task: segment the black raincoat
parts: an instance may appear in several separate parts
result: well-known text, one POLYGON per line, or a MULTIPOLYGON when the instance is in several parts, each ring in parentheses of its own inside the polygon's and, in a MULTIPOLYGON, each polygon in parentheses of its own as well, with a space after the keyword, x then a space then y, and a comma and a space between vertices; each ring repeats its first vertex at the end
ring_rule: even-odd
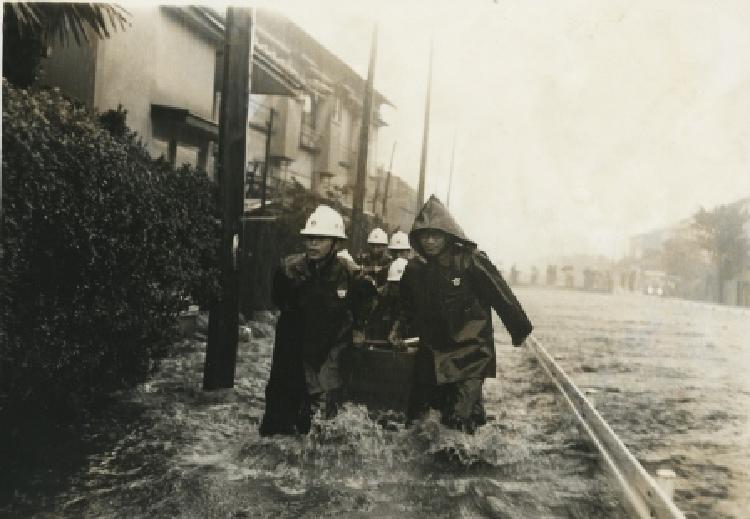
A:
POLYGON ((389 252, 385 251, 381 257, 377 258, 373 257, 369 252, 365 252, 359 255, 356 262, 362 267, 362 274, 370 276, 375 282, 378 288, 382 288, 385 284, 387 280, 388 270, 393 259, 389 252))
POLYGON ((416 377, 419 384, 441 384, 480 378, 495 377, 496 363, 491 308, 497 313, 510 334, 513 345, 521 345, 533 328, 523 309, 502 276, 484 253, 476 250, 476 245, 468 239, 440 201, 432 196, 417 216, 410 234, 411 246, 422 256, 409 261, 401 282, 401 321, 410 324, 413 330, 420 338, 421 347, 418 356, 416 377), (438 229, 449 235, 450 263, 446 268, 436 261, 427 261, 417 238, 423 229, 438 229))
POLYGON ((317 264, 310 263, 304 254, 294 254, 283 259, 273 278, 273 300, 281 311, 277 325, 270 377, 266 389, 266 407, 260 430, 261 435, 307 433, 310 426, 310 372, 314 374, 316 390, 326 392, 340 388, 339 358, 343 349, 352 344, 352 330, 363 329, 367 302, 372 299, 372 284, 356 278, 346 261, 333 255, 317 264))
POLYGON ((391 331, 393 325, 398 316, 398 311, 400 300, 399 281, 387 281, 378 295, 374 299, 372 310, 367 318, 365 334, 368 339, 383 340, 387 340, 391 331))

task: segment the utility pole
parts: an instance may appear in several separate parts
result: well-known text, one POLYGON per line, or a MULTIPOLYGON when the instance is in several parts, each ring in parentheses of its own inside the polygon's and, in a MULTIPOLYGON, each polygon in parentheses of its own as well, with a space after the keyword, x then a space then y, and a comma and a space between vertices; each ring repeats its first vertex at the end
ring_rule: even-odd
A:
POLYGON ((376 24, 373 30, 367 81, 365 88, 363 103, 362 123, 359 138, 356 182, 354 188, 350 234, 352 238, 352 251, 355 255, 360 252, 363 244, 365 231, 364 226, 364 218, 363 214, 367 177, 369 134, 371 123, 374 73, 377 51, 378 28, 376 24))
POLYGON ((450 166, 449 179, 447 193, 446 208, 450 209, 450 199, 452 184, 452 180, 454 168, 455 149, 456 143, 456 135, 454 132, 454 136, 452 146, 451 161, 450 166))
POLYGON ((393 165, 393 162, 396 146, 397 141, 394 140, 390 161, 385 183, 382 207, 382 216, 384 220, 387 215, 387 205, 389 189, 393 165))
POLYGON ((269 118, 267 124, 267 131, 265 147, 265 158, 262 179, 261 206, 261 213, 265 213, 267 186, 268 172, 270 171, 271 163, 271 141, 273 130, 273 120, 275 112, 274 108, 270 108, 269 118))
POLYGON ((417 206, 416 211, 418 212, 424 203, 425 171, 429 137, 429 123, 431 95, 432 73, 433 51, 433 41, 431 38, 430 43, 430 48, 428 72, 428 79, 425 106, 423 138, 420 166, 420 172, 417 196, 417 206))
POLYGON ((219 128, 219 164, 218 175, 222 222, 221 241, 219 259, 221 269, 219 298, 210 309, 209 319, 208 342, 204 369, 203 390, 209 390, 233 387, 238 343, 239 298, 238 247, 243 200, 243 182, 246 163, 246 144, 248 121, 248 107, 250 88, 250 38, 252 22, 250 8, 227 7, 226 16, 224 58, 224 69, 219 128))

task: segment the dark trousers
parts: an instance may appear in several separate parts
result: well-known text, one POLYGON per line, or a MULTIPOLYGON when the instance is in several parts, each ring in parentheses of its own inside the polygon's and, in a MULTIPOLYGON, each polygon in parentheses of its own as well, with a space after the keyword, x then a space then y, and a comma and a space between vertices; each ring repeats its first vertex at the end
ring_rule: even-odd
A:
POLYGON ((331 419, 335 417, 343 400, 343 393, 340 387, 328 391, 307 396, 299 413, 296 425, 297 431, 301 434, 308 434, 310 430, 312 419, 319 409, 326 420, 331 419))
POLYGON ((416 383, 411 395, 407 419, 410 422, 422 416, 431 408, 440 411, 442 424, 472 434, 476 428, 486 423, 486 416, 482 400, 482 390, 484 379, 480 378, 473 378, 439 385, 421 382, 416 383))
POLYGON ((324 393, 317 393, 312 395, 305 393, 299 398, 289 398, 282 402, 271 407, 267 406, 260 428, 260 436, 269 436, 277 434, 285 435, 308 434, 310 430, 313 417, 318 410, 322 410, 323 416, 327 419, 335 417, 342 402, 342 390, 338 388, 324 393))

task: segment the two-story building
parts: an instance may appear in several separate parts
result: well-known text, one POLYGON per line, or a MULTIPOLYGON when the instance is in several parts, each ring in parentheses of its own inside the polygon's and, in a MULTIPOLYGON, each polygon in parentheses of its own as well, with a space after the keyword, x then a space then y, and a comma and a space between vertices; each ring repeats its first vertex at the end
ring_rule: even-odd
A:
MULTIPOLYGON (((64 93, 101 112, 122 106, 127 112, 127 125, 139 134, 153 156, 164 155, 175 167, 188 162, 213 176, 223 73, 224 15, 210 8, 190 6, 176 7, 141 4, 129 8, 130 24, 125 31, 114 31, 109 39, 92 41, 89 46, 54 47, 43 64, 43 83, 59 87, 64 93)), ((270 168, 267 177, 269 198, 280 196, 293 179, 319 194, 339 197, 345 205, 351 205, 352 189, 355 180, 365 81, 349 66, 291 21, 272 11, 260 9, 255 11, 247 151, 249 196, 257 196, 268 143, 270 168), (270 143, 266 142, 271 117, 270 143)), ((380 117, 380 107, 389 101, 375 91, 368 157, 368 179, 366 208, 371 207, 383 183, 382 170, 376 167, 378 129, 385 124, 380 117)))
MULTIPOLYGON (((356 173, 359 137, 362 120, 365 81, 348 65, 328 50, 293 22, 273 11, 259 8, 256 12, 255 48, 283 63, 295 71, 302 79, 302 89, 296 97, 261 94, 252 94, 250 105, 250 126, 255 132, 248 141, 248 158, 251 181, 250 192, 257 198, 266 158, 266 141, 271 120, 268 190, 278 196, 283 195, 284 187, 294 180, 319 194, 339 197, 345 206, 351 206, 352 194, 356 173)), ((378 143, 378 129, 385 124, 380 115, 380 106, 390 103, 376 90, 373 101, 373 115, 369 132, 368 175, 365 208, 371 207, 383 177, 375 161, 378 143)))
MULTIPOLYGON (((53 46, 48 58, 43 61, 42 83, 59 87, 64 93, 89 107, 102 112, 122 106, 127 112, 127 125, 140 136, 153 156, 163 155, 176 167, 186 162, 213 174, 214 166, 214 151, 218 138, 218 102, 221 86, 215 79, 221 67, 224 38, 223 20, 211 10, 198 7, 172 7, 143 4, 129 7, 130 23, 126 30, 113 31, 109 39, 102 40, 92 39, 89 45, 53 46)), ((296 96, 302 86, 300 79, 282 63, 265 54, 260 48, 253 58, 253 93, 296 96)))

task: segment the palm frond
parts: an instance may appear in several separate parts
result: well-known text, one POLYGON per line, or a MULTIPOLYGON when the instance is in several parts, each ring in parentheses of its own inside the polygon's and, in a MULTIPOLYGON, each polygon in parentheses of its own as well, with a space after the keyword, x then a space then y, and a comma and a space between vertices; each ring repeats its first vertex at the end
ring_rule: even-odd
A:
POLYGON ((27 3, 3 3, 4 28, 10 25, 20 34, 32 33, 41 29, 42 23, 36 9, 35 4, 27 3))
POLYGON ((57 41, 65 45, 69 44, 71 38, 79 45, 90 41, 92 37, 102 39, 111 37, 110 30, 124 30, 129 24, 128 20, 129 12, 117 4, 83 3, 31 3, 4 3, 4 14, 7 23, 15 25, 20 33, 28 33, 35 34, 48 44, 57 41))

